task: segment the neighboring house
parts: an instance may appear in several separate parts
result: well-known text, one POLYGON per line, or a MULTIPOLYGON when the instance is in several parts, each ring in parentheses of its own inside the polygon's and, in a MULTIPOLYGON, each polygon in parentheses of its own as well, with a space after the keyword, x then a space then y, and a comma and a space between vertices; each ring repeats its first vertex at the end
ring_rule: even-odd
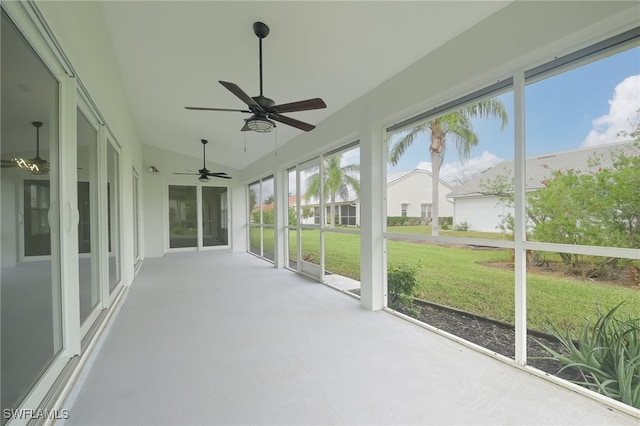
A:
MULTIPOLYGON (((360 226, 360 204, 354 191, 350 189, 346 200, 336 194, 335 207, 335 216, 337 217, 336 224, 346 226, 360 226)), ((302 224, 320 224, 320 207, 317 199, 313 198, 310 200, 303 199, 301 206, 303 210, 302 215, 302 224), (305 217, 305 213, 310 214, 305 217)), ((331 206, 329 202, 325 202, 325 222, 329 223, 329 218, 331 211, 331 206)))
MULTIPOLYGON (((504 217, 508 214, 514 215, 513 208, 505 206, 498 196, 492 194, 491 183, 500 178, 506 178, 509 185, 509 192, 512 192, 514 161, 506 161, 486 170, 471 180, 457 188, 446 196, 454 202, 454 225, 466 222, 471 230, 493 232, 498 231, 498 227, 504 217)), ((530 192, 538 190, 544 187, 543 181, 549 178, 554 171, 576 170, 585 173, 595 172, 599 168, 611 167, 613 161, 619 154, 632 155, 640 155, 640 148, 633 142, 621 142, 563 152, 553 153, 532 157, 526 159, 526 191, 530 192)))
MULTIPOLYGON (((427 221, 432 217, 432 175, 430 171, 419 169, 408 171, 395 173, 387 175, 387 216, 421 217, 427 221)), ((453 216, 453 202, 445 197, 454 188, 440 179, 439 192, 439 217, 453 216)))
MULTIPOLYGON (((422 217, 428 224, 432 216, 431 172, 420 169, 395 173, 387 175, 387 216, 422 217)), ((336 208, 337 224, 355 226, 360 226, 360 204, 355 193, 351 190, 346 200, 338 196, 335 204, 336 208)), ((439 209, 439 217, 453 216, 453 202, 445 197, 454 188, 441 180, 439 191, 440 200, 439 209)), ((314 198, 315 203, 302 204, 303 207, 313 208, 314 216, 302 220, 304 224, 320 224, 320 206, 314 198)), ((326 218, 330 212, 330 205, 326 202, 326 218)))

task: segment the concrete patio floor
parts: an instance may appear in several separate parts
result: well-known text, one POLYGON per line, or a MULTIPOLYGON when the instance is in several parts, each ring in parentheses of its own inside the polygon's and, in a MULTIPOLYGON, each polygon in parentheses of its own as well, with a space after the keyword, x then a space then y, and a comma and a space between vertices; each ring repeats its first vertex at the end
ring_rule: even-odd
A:
POLYGON ((387 425, 496 424, 528 425, 549 424, 638 425, 638 419, 612 410, 595 401, 472 350, 386 312, 369 312, 360 308, 358 300, 252 256, 226 251, 191 252, 146 260, 116 316, 86 366, 63 408, 70 409, 70 418, 59 425, 174 425, 219 424, 323 425, 383 424, 387 425))

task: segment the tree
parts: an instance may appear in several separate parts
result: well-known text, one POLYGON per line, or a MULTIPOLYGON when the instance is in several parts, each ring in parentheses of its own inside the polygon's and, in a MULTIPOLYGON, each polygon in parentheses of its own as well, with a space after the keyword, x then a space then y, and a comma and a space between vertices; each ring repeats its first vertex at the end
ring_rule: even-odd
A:
MULTIPOLYGON (((640 191, 640 142, 636 142, 633 150, 613 152, 608 166, 603 165, 605 158, 592 157, 587 171, 567 170, 554 170, 542 183, 544 187, 527 195, 526 213, 531 225, 531 235, 534 240, 557 243, 627 248, 640 248, 640 191)), ((620 261, 616 258, 591 257, 573 253, 559 253, 564 263, 576 272, 604 277, 620 270, 620 261)), ((485 194, 497 195, 506 207, 513 207, 513 178, 509 175, 501 175, 483 185, 485 194)), ((503 231, 513 231, 514 219, 510 213, 503 217, 500 227, 503 231)))
MULTIPOLYGON (((323 164, 323 175, 322 182, 324 199, 330 199, 331 213, 330 222, 330 226, 334 228, 335 220, 335 208, 336 196, 340 196, 345 201, 348 197, 350 188, 354 190, 358 198, 360 191, 360 185, 359 178, 353 175, 359 172, 359 164, 351 164, 342 166, 342 154, 336 154, 324 159, 323 164)), ((320 173, 316 172, 307 179, 307 189, 304 197, 308 200, 314 198, 320 199, 320 190, 321 184, 320 173)))
POLYGON ((582 173, 572 170, 554 172, 551 178, 544 180, 545 187, 529 196, 529 216, 536 219, 532 237, 538 240, 562 243, 616 247, 640 248, 640 177, 640 157, 619 154, 610 168, 599 168, 593 173, 582 173))
POLYGON ((407 132, 403 137, 389 145, 389 161, 395 166, 420 133, 430 133, 430 149, 432 168, 432 235, 439 235, 439 214, 438 210, 439 198, 439 180, 440 168, 445 154, 447 138, 452 138, 462 161, 466 161, 470 155, 471 149, 479 143, 479 137, 473 130, 471 118, 498 118, 501 122, 501 130, 508 124, 508 118, 504 105, 499 99, 493 98, 478 103, 418 125, 407 132))

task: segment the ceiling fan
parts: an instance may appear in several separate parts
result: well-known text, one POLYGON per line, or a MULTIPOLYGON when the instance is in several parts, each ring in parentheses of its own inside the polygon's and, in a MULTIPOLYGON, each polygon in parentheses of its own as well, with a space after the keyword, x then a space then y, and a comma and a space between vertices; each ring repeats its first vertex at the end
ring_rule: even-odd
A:
POLYGON ((32 159, 26 159, 19 157, 14 157, 9 160, 0 160, 0 166, 4 168, 7 167, 18 167, 27 170, 30 174, 39 175, 44 175, 48 174, 50 166, 47 160, 43 159, 39 156, 39 129, 43 126, 43 122, 35 121, 31 123, 36 129, 36 156, 32 159))
POLYGON ((197 173, 173 173, 179 175, 195 175, 199 176, 198 180, 203 182, 211 180, 208 177, 216 177, 224 179, 231 179, 231 176, 224 172, 213 172, 209 171, 206 167, 206 145, 208 141, 204 139, 200 139, 203 146, 203 168, 199 169, 197 173))
POLYGON ((249 109, 234 109, 218 108, 196 107, 184 107, 189 110, 224 111, 240 112, 253 114, 250 118, 246 119, 241 131, 254 131, 263 133, 272 131, 275 126, 275 121, 306 131, 310 131, 314 129, 314 125, 307 123, 282 115, 284 113, 319 109, 326 108, 325 102, 320 98, 316 98, 276 105, 275 101, 263 95, 262 60, 262 41, 269 33, 269 27, 265 24, 261 22, 255 22, 253 25, 254 32, 259 39, 259 63, 260 85, 260 95, 251 97, 244 92, 240 87, 233 83, 224 81, 218 81, 222 85, 246 104, 249 109))

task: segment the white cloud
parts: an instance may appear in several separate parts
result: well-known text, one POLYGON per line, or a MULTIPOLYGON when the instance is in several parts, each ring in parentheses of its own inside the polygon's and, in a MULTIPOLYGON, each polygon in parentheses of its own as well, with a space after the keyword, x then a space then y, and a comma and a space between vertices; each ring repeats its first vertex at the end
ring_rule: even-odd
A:
MULTIPOLYGON (((462 163, 460 162, 446 163, 440 168, 440 179, 452 185, 455 185, 470 177, 477 175, 490 167, 492 167, 504 161, 505 160, 487 151, 483 151, 481 155, 477 157, 473 157, 462 163)), ((431 162, 420 162, 417 167, 419 169, 427 170, 431 171, 431 162)))
POLYGON ((640 107, 640 74, 628 77, 616 86, 614 92, 612 99, 609 100, 609 113, 597 118, 592 121, 592 129, 583 142, 581 146, 594 146, 622 141, 629 138, 619 134, 624 131, 629 132, 632 130, 632 123, 637 122, 638 118, 638 110, 640 107))

